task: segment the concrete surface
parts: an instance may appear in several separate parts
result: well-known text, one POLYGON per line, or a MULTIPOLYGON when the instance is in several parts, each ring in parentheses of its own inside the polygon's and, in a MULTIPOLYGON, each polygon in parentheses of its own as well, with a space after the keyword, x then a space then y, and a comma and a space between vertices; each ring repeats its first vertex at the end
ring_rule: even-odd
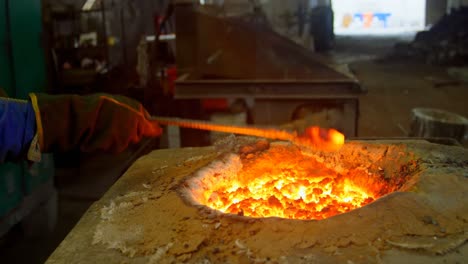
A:
MULTIPOLYGON (((460 147, 451 147, 415 141, 373 141, 369 142, 350 142, 336 153, 302 152, 306 159, 315 160, 343 175, 362 169, 361 180, 371 175, 374 182, 378 178, 389 182, 405 180, 403 186, 397 191, 387 195, 364 207, 319 221, 311 220, 302 221, 277 218, 254 218, 219 213, 199 204, 190 204, 191 199, 183 195, 185 189, 191 186, 187 180, 201 175, 223 181, 224 173, 219 170, 221 162, 228 162, 220 167, 237 166, 226 156, 239 155, 236 147, 217 148, 212 147, 163 150, 154 151, 135 162, 132 166, 100 200, 94 203, 46 263, 288 263, 401 263, 410 259, 415 263, 425 263, 429 258, 432 263, 463 262, 468 256, 467 240, 468 198, 464 195, 468 190, 466 174, 468 169, 468 150, 460 147)), ((297 147, 282 143, 272 145, 268 151, 295 151, 297 147)), ((277 164, 280 168, 290 163, 282 161, 277 164)), ((251 158, 244 157, 242 163, 249 162, 251 158)))

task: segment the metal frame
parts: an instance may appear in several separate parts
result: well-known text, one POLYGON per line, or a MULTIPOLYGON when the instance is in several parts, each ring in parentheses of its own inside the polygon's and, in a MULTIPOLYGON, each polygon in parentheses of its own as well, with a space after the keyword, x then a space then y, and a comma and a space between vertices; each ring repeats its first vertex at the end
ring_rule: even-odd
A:
POLYGON ((277 115, 275 115, 276 120, 270 118, 265 116, 269 109, 275 108, 275 104, 280 105, 284 111, 281 122, 285 123, 289 121, 289 117, 288 113, 293 111, 295 107, 305 104, 313 104, 319 101, 337 100, 343 107, 343 113, 349 120, 345 121, 345 129, 344 133, 349 136, 358 136, 359 108, 359 96, 364 92, 358 82, 350 78, 332 80, 326 79, 304 80, 289 80, 285 79, 275 80, 194 80, 190 79, 190 75, 187 74, 180 77, 176 82, 176 86, 175 99, 235 99, 239 98, 249 100, 254 102, 254 119, 256 124, 272 124, 282 118, 277 115))
POLYGON ((363 93, 359 84, 348 79, 338 80, 248 80, 183 80, 179 79, 176 83, 176 88, 175 99, 182 99, 217 98, 217 96, 225 98, 253 97, 260 98, 301 99, 305 98, 316 99, 356 98, 363 93))

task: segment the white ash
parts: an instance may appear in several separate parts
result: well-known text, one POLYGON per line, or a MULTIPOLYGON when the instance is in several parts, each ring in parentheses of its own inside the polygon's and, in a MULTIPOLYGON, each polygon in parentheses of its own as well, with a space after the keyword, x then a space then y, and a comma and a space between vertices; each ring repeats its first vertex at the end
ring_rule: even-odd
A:
POLYGON ((149 258, 148 263, 148 264, 159 263, 161 259, 165 256, 168 251, 173 245, 173 243, 170 243, 166 245, 166 246, 158 248, 154 254, 149 258))
POLYGON ((207 157, 203 155, 200 156, 191 157, 188 159, 184 161, 187 162, 194 162, 199 161, 207 157))
POLYGON ((104 206, 100 211, 102 221, 97 226, 93 236, 93 240, 92 244, 96 245, 100 243, 106 244, 107 248, 120 250, 124 254, 132 257, 137 253, 136 249, 130 246, 136 241, 140 240, 143 235, 144 237, 144 227, 141 225, 129 226, 124 229, 126 230, 119 230, 119 232, 115 232, 115 228, 114 219, 118 219, 122 214, 135 207, 135 204, 140 204, 148 201, 148 197, 152 197, 150 192, 130 192, 130 193, 112 200, 108 206, 104 206))

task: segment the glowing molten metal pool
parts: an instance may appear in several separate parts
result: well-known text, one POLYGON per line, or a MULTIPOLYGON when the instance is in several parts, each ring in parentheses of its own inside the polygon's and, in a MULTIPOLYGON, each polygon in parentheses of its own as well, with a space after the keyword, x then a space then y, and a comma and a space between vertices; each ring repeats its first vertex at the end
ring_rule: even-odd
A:
POLYGON ((348 171, 346 175, 340 174, 319 162, 314 158, 303 153, 296 145, 274 144, 270 147, 267 142, 261 142, 241 148, 238 155, 230 154, 204 168, 194 177, 188 180, 186 186, 193 201, 224 213, 228 213, 253 217, 278 217, 292 219, 323 219, 361 207, 388 193, 396 190, 401 186, 390 184, 380 175, 373 175, 358 168, 348 171))

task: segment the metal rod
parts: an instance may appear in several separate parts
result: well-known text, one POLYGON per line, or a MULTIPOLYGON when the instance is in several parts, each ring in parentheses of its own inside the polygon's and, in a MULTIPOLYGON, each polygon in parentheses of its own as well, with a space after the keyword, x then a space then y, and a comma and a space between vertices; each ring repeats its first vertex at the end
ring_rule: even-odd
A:
POLYGON ((230 133, 261 137, 277 140, 286 140, 298 145, 322 151, 337 151, 344 143, 344 135, 333 129, 325 129, 315 126, 307 128, 304 134, 299 135, 295 132, 289 132, 284 130, 269 128, 263 128, 248 126, 239 126, 219 124, 204 121, 187 119, 160 117, 153 116, 151 119, 156 121, 162 125, 175 126, 196 129, 230 133))
POLYGON ((123 56, 124 65, 126 66, 128 65, 127 46, 126 30, 125 25, 125 14, 123 6, 123 3, 122 6, 120 8, 120 13, 121 31, 121 37, 122 41, 121 41, 123 56))
POLYGON ((104 43, 105 56, 105 60, 108 65, 110 65, 109 58, 109 49, 107 32, 106 19, 106 11, 105 0, 102 0, 101 3, 101 8, 103 24, 104 43))
POLYGON ((253 127, 249 126, 238 126, 218 124, 204 121, 185 119, 176 118, 154 117, 153 115, 152 119, 158 121, 161 125, 175 126, 196 129, 238 134, 261 137, 272 139, 293 141, 297 137, 296 133, 293 133, 283 130, 264 128, 253 127))

